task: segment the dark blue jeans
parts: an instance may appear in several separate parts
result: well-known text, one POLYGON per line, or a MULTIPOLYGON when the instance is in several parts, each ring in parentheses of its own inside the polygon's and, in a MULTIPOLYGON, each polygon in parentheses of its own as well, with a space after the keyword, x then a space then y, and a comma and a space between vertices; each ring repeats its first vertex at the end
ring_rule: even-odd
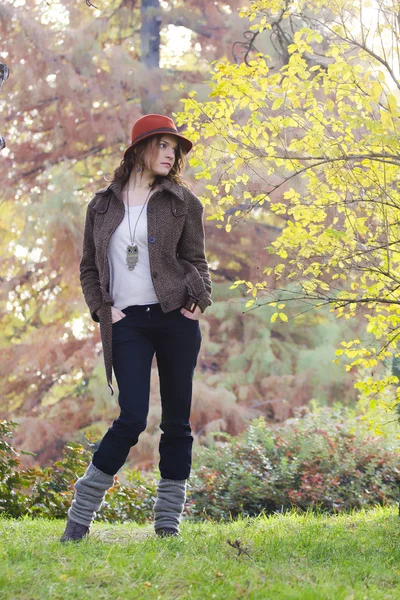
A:
POLYGON ((186 479, 190 476, 193 438, 190 425, 190 415, 193 377, 202 338, 199 321, 187 318, 180 312, 180 308, 164 314, 159 303, 147 305, 134 305, 121 310, 127 315, 113 324, 112 357, 115 376, 118 383, 120 414, 106 433, 92 459, 93 464, 103 472, 113 475, 124 465, 131 447, 137 443, 140 434, 146 428, 149 405, 151 364, 155 352, 159 375, 162 413, 160 427, 162 431, 159 447, 160 460, 159 465, 161 477, 176 480, 186 479))

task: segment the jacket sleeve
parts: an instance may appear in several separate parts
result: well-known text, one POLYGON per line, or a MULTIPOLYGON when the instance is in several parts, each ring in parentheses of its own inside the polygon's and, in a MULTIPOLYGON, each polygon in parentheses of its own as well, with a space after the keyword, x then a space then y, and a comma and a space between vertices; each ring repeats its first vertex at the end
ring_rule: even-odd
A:
POLYGON ((207 306, 212 305, 211 295, 212 291, 212 287, 208 264, 205 255, 205 238, 203 220, 204 208, 199 198, 193 194, 190 194, 189 208, 184 227, 178 245, 178 251, 179 257, 189 262, 195 266, 204 284, 202 293, 198 294, 194 292, 192 298, 187 303, 185 307, 189 309, 194 299, 203 313, 207 306))
POLYGON ((93 238, 93 228, 94 212, 89 204, 87 208, 84 232, 82 257, 80 263, 80 281, 84 297, 90 311, 92 319, 96 322, 99 322, 99 318, 96 312, 103 304, 103 298, 98 270, 95 261, 95 246, 93 238))

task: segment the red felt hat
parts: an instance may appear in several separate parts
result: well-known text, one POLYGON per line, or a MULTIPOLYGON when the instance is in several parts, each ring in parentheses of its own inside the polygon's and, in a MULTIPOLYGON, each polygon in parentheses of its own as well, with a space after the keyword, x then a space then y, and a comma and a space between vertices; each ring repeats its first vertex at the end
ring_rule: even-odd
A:
POLYGON ((171 118, 157 114, 148 114, 136 120, 132 129, 132 143, 126 150, 123 157, 126 157, 126 153, 135 145, 142 140, 154 135, 162 133, 167 133, 177 136, 181 139, 183 148, 186 154, 190 151, 193 145, 191 141, 180 134, 171 118))

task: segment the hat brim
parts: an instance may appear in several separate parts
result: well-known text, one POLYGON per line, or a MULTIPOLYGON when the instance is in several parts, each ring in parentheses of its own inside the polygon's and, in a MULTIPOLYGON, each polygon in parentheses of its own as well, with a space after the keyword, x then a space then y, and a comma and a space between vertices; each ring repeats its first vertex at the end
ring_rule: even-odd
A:
POLYGON ((187 138, 178 133, 174 130, 170 128, 159 128, 143 135, 133 141, 129 147, 125 150, 124 155, 125 159, 129 150, 130 150, 141 141, 148 138, 161 133, 164 133, 176 136, 176 137, 180 138, 183 148, 186 154, 192 149, 193 143, 187 138))

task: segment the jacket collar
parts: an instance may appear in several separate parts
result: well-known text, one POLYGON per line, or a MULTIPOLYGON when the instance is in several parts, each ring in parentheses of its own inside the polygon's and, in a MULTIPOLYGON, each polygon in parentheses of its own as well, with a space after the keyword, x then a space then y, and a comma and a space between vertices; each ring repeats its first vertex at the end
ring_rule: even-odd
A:
POLYGON ((169 191, 175 195, 179 200, 184 201, 185 201, 184 190, 183 186, 180 185, 174 182, 166 177, 164 177, 161 182, 160 184, 160 188, 158 189, 165 189, 169 191))
MULTIPOLYGON (((94 204, 93 209, 100 213, 107 212, 108 207, 111 196, 110 191, 117 197, 122 205, 122 187, 120 182, 115 181, 106 188, 100 190, 95 194, 98 198, 96 203, 94 204)), ((165 189, 172 193, 179 200, 185 202, 184 187, 164 177, 160 184, 159 190, 165 189)))
MULTIPOLYGON (((159 189, 165 189, 169 191, 175 195, 180 201, 185 201, 184 192, 181 185, 178 184, 165 177, 164 177, 159 185, 159 189)), ((96 193, 99 194, 103 194, 111 190, 122 203, 122 187, 120 181, 116 181, 111 183, 108 187, 101 190, 96 193)))

